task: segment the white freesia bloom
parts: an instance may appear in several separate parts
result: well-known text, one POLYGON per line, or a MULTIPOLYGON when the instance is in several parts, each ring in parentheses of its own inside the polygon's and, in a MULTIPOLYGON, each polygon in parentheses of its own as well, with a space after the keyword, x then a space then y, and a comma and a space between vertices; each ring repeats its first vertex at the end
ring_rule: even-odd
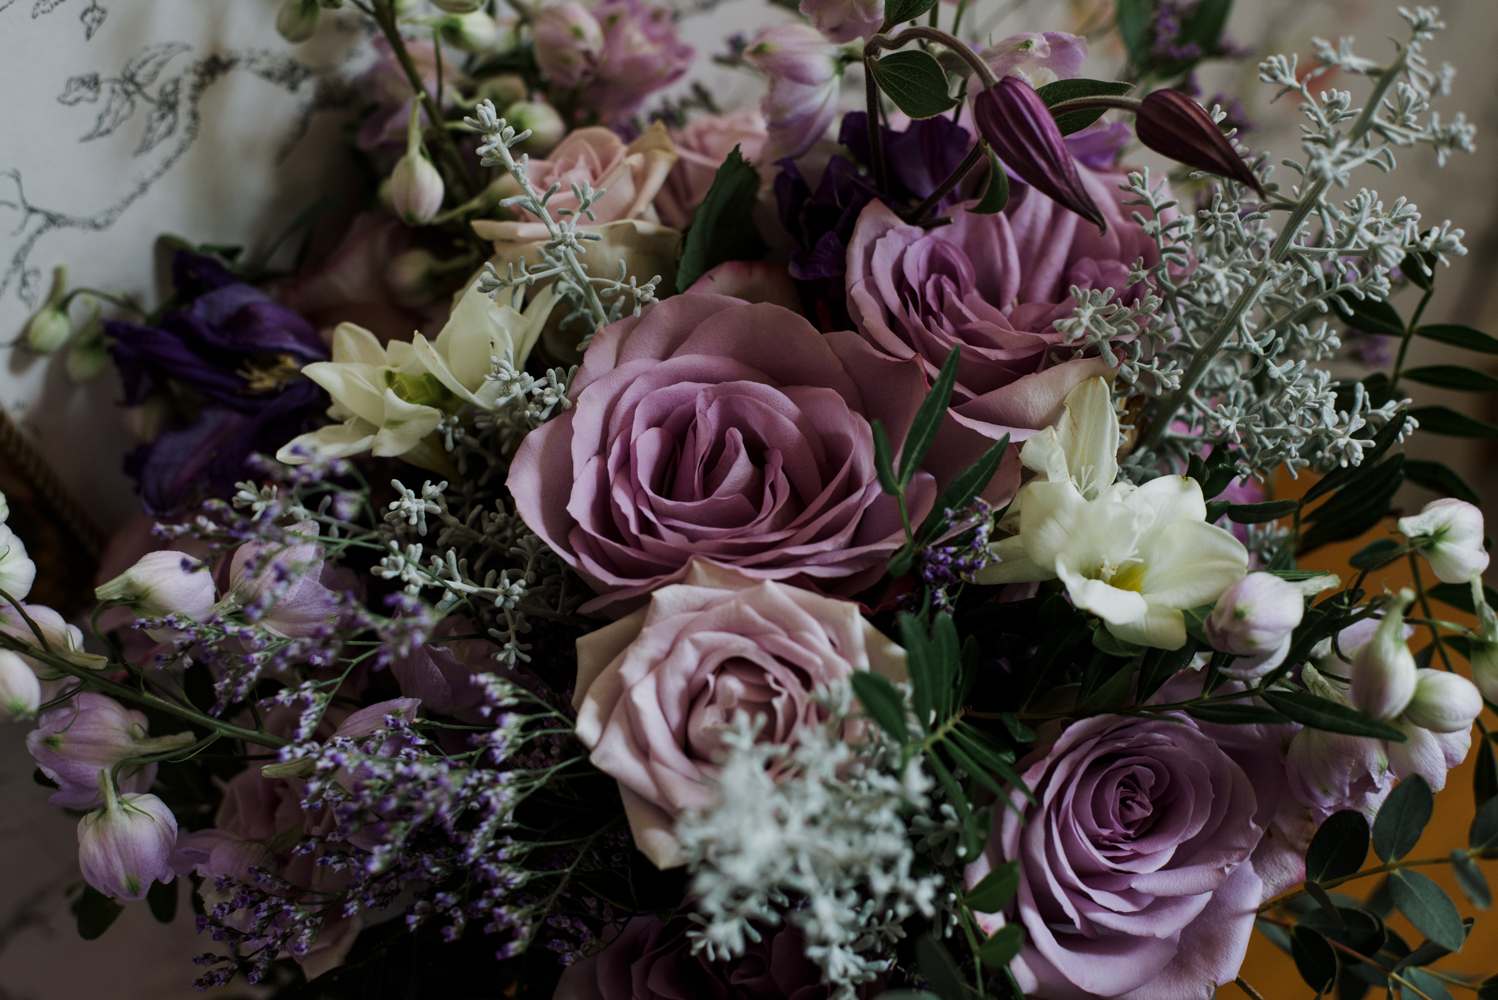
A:
POLYGON ((1419 514, 1398 519, 1397 527, 1428 560, 1435 575, 1444 583, 1464 583, 1475 573, 1482 573, 1489 565, 1489 556, 1484 547, 1483 513, 1472 504, 1452 498, 1442 498, 1427 504, 1419 514))
POLYGON ((1171 649, 1178 648, 1187 640, 1182 610, 1211 602, 1246 573, 1248 557, 1246 549, 1228 532, 1206 523, 1206 504, 1196 481, 1179 475, 1162 477, 1137 488, 1115 483, 1118 425, 1105 380, 1098 378, 1081 384, 1068 395, 1062 421, 1026 442, 1021 461, 1040 474, 1020 491, 1023 508, 1016 535, 991 547, 999 561, 976 574, 979 583, 992 584, 1061 578, 1073 603, 1101 617, 1113 635, 1126 642, 1171 649))
POLYGON ((401 457, 418 466, 444 471, 449 467, 443 450, 428 439, 445 416, 468 404, 491 410, 498 385, 485 379, 493 371, 490 358, 510 358, 520 366, 529 354, 555 301, 549 292, 540 293, 523 314, 508 305, 499 305, 474 287, 462 294, 447 324, 433 342, 416 333, 412 342, 393 341, 383 346, 371 332, 348 322, 335 330, 332 361, 309 364, 302 371, 329 392, 333 402, 327 414, 339 422, 298 437, 281 448, 276 457, 289 465, 309 461, 312 456, 346 457, 368 451, 378 457, 401 457))

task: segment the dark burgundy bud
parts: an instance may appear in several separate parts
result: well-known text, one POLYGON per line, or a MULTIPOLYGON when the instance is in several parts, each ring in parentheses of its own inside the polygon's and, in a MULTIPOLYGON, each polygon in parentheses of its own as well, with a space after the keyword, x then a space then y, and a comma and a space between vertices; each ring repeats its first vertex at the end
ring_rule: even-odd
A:
POLYGON ((1188 97, 1176 91, 1164 89, 1153 92, 1144 98, 1137 114, 1136 135, 1143 145, 1187 166, 1237 181, 1264 195, 1260 181, 1205 109, 1188 97))
POLYGON ((1063 207, 1096 224, 1101 231, 1106 232, 1106 220, 1082 184, 1074 161, 1049 109, 1028 83, 1016 77, 1003 77, 975 97, 973 103, 974 120, 980 133, 1013 174, 1063 207))

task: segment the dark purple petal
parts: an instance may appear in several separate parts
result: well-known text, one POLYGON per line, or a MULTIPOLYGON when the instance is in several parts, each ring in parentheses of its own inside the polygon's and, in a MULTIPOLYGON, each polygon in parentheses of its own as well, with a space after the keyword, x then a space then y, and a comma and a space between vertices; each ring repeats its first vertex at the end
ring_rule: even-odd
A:
POLYGON ((235 373, 233 367, 219 364, 196 353, 179 337, 166 330, 116 321, 105 321, 105 333, 112 341, 109 349, 120 371, 125 390, 124 405, 141 405, 149 393, 167 377, 177 378, 203 393, 234 405, 237 401, 242 407, 248 398, 244 395, 245 381, 235 373))
POLYGON ((1142 145, 1193 168, 1235 180, 1263 195, 1260 181, 1205 109, 1185 95, 1173 90, 1157 90, 1145 97, 1137 114, 1136 133, 1142 145))
MULTIPOLYGON (((916 201, 928 197, 946 177, 961 164, 972 145, 972 137, 966 129, 943 115, 913 121, 903 133, 881 126, 881 134, 885 158, 890 170, 891 196, 901 201, 916 201)), ((859 111, 846 114, 840 127, 839 142, 850 150, 859 161, 868 164, 872 157, 868 142, 867 113, 859 111)), ((961 200, 955 192, 945 202, 961 200)))
POLYGON ((239 283, 239 279, 221 262, 215 258, 178 249, 172 259, 172 276, 174 288, 180 299, 192 299, 216 289, 239 283))
POLYGON ((1011 172, 1021 180, 1045 194, 1059 205, 1092 222, 1104 233, 1107 229, 1105 218, 1083 186, 1074 161, 1048 108, 1030 85, 1016 77, 1005 77, 973 98, 973 113, 978 130, 1011 172))

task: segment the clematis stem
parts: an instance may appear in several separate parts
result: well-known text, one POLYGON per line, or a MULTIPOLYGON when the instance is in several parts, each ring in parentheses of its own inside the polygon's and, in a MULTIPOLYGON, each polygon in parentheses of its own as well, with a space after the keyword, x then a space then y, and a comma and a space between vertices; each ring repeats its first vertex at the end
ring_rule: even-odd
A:
POLYGON ((952 35, 935 28, 924 26, 912 26, 893 36, 875 34, 865 45, 865 60, 871 59, 880 51, 886 49, 897 49, 914 40, 923 39, 937 42, 951 50, 969 64, 986 88, 998 82, 992 70, 971 48, 952 35))
POLYGON ((864 60, 864 66, 866 85, 866 115, 875 188, 880 195, 888 195, 887 167, 882 146, 882 133, 880 119, 879 91, 872 68, 872 56, 866 53, 864 60))
POLYGON ((940 202, 947 194, 953 190, 987 153, 987 145, 981 138, 969 152, 965 159, 954 170, 910 215, 909 219, 913 224, 920 225, 922 221, 940 202))

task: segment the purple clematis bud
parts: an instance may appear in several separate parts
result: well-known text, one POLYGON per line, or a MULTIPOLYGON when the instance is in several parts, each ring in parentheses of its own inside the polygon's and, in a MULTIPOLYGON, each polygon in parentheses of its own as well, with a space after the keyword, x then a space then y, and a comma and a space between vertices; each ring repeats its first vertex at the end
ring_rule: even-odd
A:
POLYGON ((1008 76, 1000 79, 975 97, 973 103, 974 119, 980 133, 1012 173, 1062 206, 1097 225, 1101 232, 1107 232, 1105 218, 1084 188, 1076 167, 1053 117, 1044 102, 1030 85, 1017 77, 1008 76))
POLYGON ((1238 181, 1263 196, 1264 192, 1259 179, 1205 109, 1185 95, 1173 90, 1164 89, 1154 91, 1145 97, 1137 113, 1135 131, 1140 142, 1147 147, 1187 166, 1238 181))
POLYGON ((117 795, 106 771, 101 771, 97 780, 105 805, 81 818, 78 828, 80 866, 87 882, 104 895, 131 900, 143 899, 154 881, 169 883, 176 876, 171 864, 177 836, 177 822, 171 810, 156 796, 149 794, 117 795))

